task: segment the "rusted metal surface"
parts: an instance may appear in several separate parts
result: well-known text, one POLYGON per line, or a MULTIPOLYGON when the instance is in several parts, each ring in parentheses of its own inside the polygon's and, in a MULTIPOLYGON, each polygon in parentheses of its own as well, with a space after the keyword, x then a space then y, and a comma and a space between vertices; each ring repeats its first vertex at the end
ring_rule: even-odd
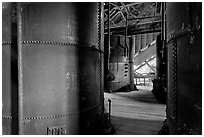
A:
POLYGON ((168 45, 167 43, 168 51, 168 91, 167 114, 167 123, 169 127, 169 134, 202 134, 202 75, 202 37, 201 25, 202 15, 202 3, 167 3, 167 35, 168 45))
MULTIPOLYGON (((97 20, 93 21, 95 22, 94 26, 92 26, 92 21, 85 19, 88 15, 83 15, 81 11, 83 9, 81 5, 78 3, 41 3, 40 2, 41 6, 39 6, 39 3, 32 3, 31 7, 29 3, 25 3, 23 8, 25 12, 24 17, 29 19, 27 19, 24 23, 23 21, 24 35, 24 41, 30 41, 34 40, 38 41, 48 41, 61 42, 65 43, 67 42, 71 43, 75 43, 79 41, 79 40, 84 42, 85 43, 89 42, 90 46, 95 45, 96 45, 97 41, 97 35, 91 34, 91 33, 86 36, 85 30, 89 29, 89 30, 97 32, 97 20), (87 24, 82 24, 77 21, 85 22, 87 24), (80 29, 80 31, 78 27, 79 24, 81 24, 80 29), (27 27, 29 27, 30 31, 26 30, 27 27), (78 32, 82 32, 81 33, 79 38, 78 32), (80 19, 76 16, 81 16, 80 19), (85 38, 88 37, 87 41, 85 38), (69 16, 66 15, 69 14, 69 16), (61 8, 56 8, 59 7, 61 8)), ((89 14, 95 11, 97 7, 95 8, 90 8, 92 7, 90 3, 83 3, 87 6, 83 8, 85 9, 89 9, 87 12, 89 14)), ((97 11, 93 17, 94 18, 98 17, 97 16, 97 11)))
MULTIPOLYGON (((9 32, 8 30, 16 32, 17 30, 4 23, 3 38, 3 67, 3 79, 5 80, 3 88, 3 133, 8 134, 12 134, 15 129, 9 127, 19 127, 13 124, 16 120, 18 124, 18 115, 23 119, 23 134, 94 134, 97 130, 97 126, 96 119, 98 114, 102 112, 103 82, 102 66, 103 58, 103 32, 99 31, 102 29, 100 17, 101 18, 100 4, 94 3, 22 3, 22 43, 22 49, 17 52, 15 48, 16 41, 12 42, 11 33, 16 38, 19 36, 9 32), (14 110, 19 108, 18 103, 14 104, 14 101, 18 100, 19 96, 13 94, 17 93, 18 82, 17 59, 22 64, 23 96, 23 116, 14 110), (17 53, 21 53, 23 60, 19 60, 17 53), (13 114, 18 114, 17 117, 13 114), (11 71, 13 69, 16 71, 11 71)), ((7 21, 11 16, 12 10, 3 9, 5 16, 3 16, 3 21, 7 21)), ((18 24, 15 22, 14 27, 18 24)), ((19 129, 16 130, 18 135, 19 129)), ((9 19, 8 23, 12 22, 9 19)))

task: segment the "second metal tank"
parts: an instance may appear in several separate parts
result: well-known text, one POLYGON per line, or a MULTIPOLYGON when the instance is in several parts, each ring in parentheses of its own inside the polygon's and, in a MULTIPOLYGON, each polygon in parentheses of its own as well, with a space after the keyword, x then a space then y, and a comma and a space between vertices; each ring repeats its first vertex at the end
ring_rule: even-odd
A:
POLYGON ((202 10, 202 3, 196 2, 198 3, 167 3, 166 6, 167 28, 167 38, 168 60, 168 82, 167 89, 168 87, 167 98, 167 124, 169 128, 169 134, 202 134, 202 71, 202 10))

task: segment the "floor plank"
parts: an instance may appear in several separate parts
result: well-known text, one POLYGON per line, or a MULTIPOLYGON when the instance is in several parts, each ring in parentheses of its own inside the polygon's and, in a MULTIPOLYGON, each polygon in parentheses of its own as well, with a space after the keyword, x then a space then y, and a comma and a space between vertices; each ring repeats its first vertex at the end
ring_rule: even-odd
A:
POLYGON ((105 107, 108 112, 108 99, 111 99, 111 122, 113 125, 116 131, 115 135, 154 135, 158 133, 162 126, 165 118, 165 111, 166 107, 165 105, 158 102, 154 97, 151 92, 151 87, 143 86, 138 86, 139 91, 123 92, 105 93, 105 107))

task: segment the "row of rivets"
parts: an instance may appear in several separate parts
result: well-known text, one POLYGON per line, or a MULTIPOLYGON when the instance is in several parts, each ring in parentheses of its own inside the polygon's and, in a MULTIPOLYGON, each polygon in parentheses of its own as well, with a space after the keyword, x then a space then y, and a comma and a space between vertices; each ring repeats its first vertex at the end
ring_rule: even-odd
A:
POLYGON ((60 42, 46 41, 23 41, 22 44, 45 44, 58 45, 72 45, 75 46, 79 44, 75 43, 72 43, 60 42))
POLYGON ((15 117, 2 115, 2 118, 7 119, 18 119, 15 117))
MULTIPOLYGON (((102 46, 101 43, 101 11, 102 13, 101 8, 101 3, 100 2, 96 3, 99 4, 96 6, 98 6, 97 10, 98 16, 97 14, 98 22, 98 49, 101 50, 102 49, 101 46, 102 46)), ((104 96, 102 84, 103 75, 102 72, 103 74, 102 69, 103 59, 102 58, 102 54, 100 54, 100 59, 99 57, 100 63, 99 61, 100 65, 100 71, 99 69, 100 73, 100 101, 103 105, 104 100, 104 96)))
POLYGON ((74 114, 62 114, 64 115, 60 115, 48 116, 44 116, 30 117, 24 118, 25 120, 29 120, 42 119, 49 119, 56 118, 70 116, 74 114))
POLYGON ((172 75, 173 79, 173 116, 175 119, 176 121, 177 115, 177 46, 175 42, 173 44, 173 71, 172 69, 173 73, 173 77, 172 75))
MULTIPOLYGON (((76 46, 79 44, 77 43, 68 43, 58 42, 44 41, 22 41, 22 44, 43 44, 58 45, 63 45, 76 46)), ((2 42, 2 45, 11 45, 12 42, 2 42)), ((98 48, 94 48, 97 46, 93 45, 93 46, 91 47, 96 49, 98 48)), ((99 51, 100 49, 101 48, 98 49, 99 51)))
POLYGON ((11 42, 9 41, 7 42, 2 42, 2 45, 11 45, 11 42))
MULTIPOLYGON (((42 119, 49 119, 63 117, 70 116, 74 114, 62 114, 64 115, 60 115, 48 116, 43 116, 31 117, 27 117, 23 119, 28 120, 42 119)), ((15 117, 2 115, 2 118, 7 119, 18 119, 15 117)))
MULTIPOLYGON (((64 44, 64 42, 60 42, 46 41, 22 41, 22 44, 45 44, 58 45, 68 45, 75 46, 79 44, 77 43, 69 43, 65 42, 64 44)), ((2 42, 2 45, 11 45, 12 42, 10 41, 6 42, 2 42)))

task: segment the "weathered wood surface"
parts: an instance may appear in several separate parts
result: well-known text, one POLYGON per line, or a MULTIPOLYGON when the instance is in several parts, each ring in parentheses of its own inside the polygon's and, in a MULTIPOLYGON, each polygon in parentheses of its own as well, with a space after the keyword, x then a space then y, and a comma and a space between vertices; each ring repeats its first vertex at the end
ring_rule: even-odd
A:
POLYGON ((116 135, 156 135, 163 125, 163 122, 165 118, 165 111, 166 107, 164 104, 160 104, 154 97, 151 92, 151 87, 137 86, 139 90, 139 91, 124 92, 110 93, 105 93, 105 107, 108 112, 108 99, 111 99, 112 103, 111 110, 111 122, 114 127, 116 131, 116 135))

